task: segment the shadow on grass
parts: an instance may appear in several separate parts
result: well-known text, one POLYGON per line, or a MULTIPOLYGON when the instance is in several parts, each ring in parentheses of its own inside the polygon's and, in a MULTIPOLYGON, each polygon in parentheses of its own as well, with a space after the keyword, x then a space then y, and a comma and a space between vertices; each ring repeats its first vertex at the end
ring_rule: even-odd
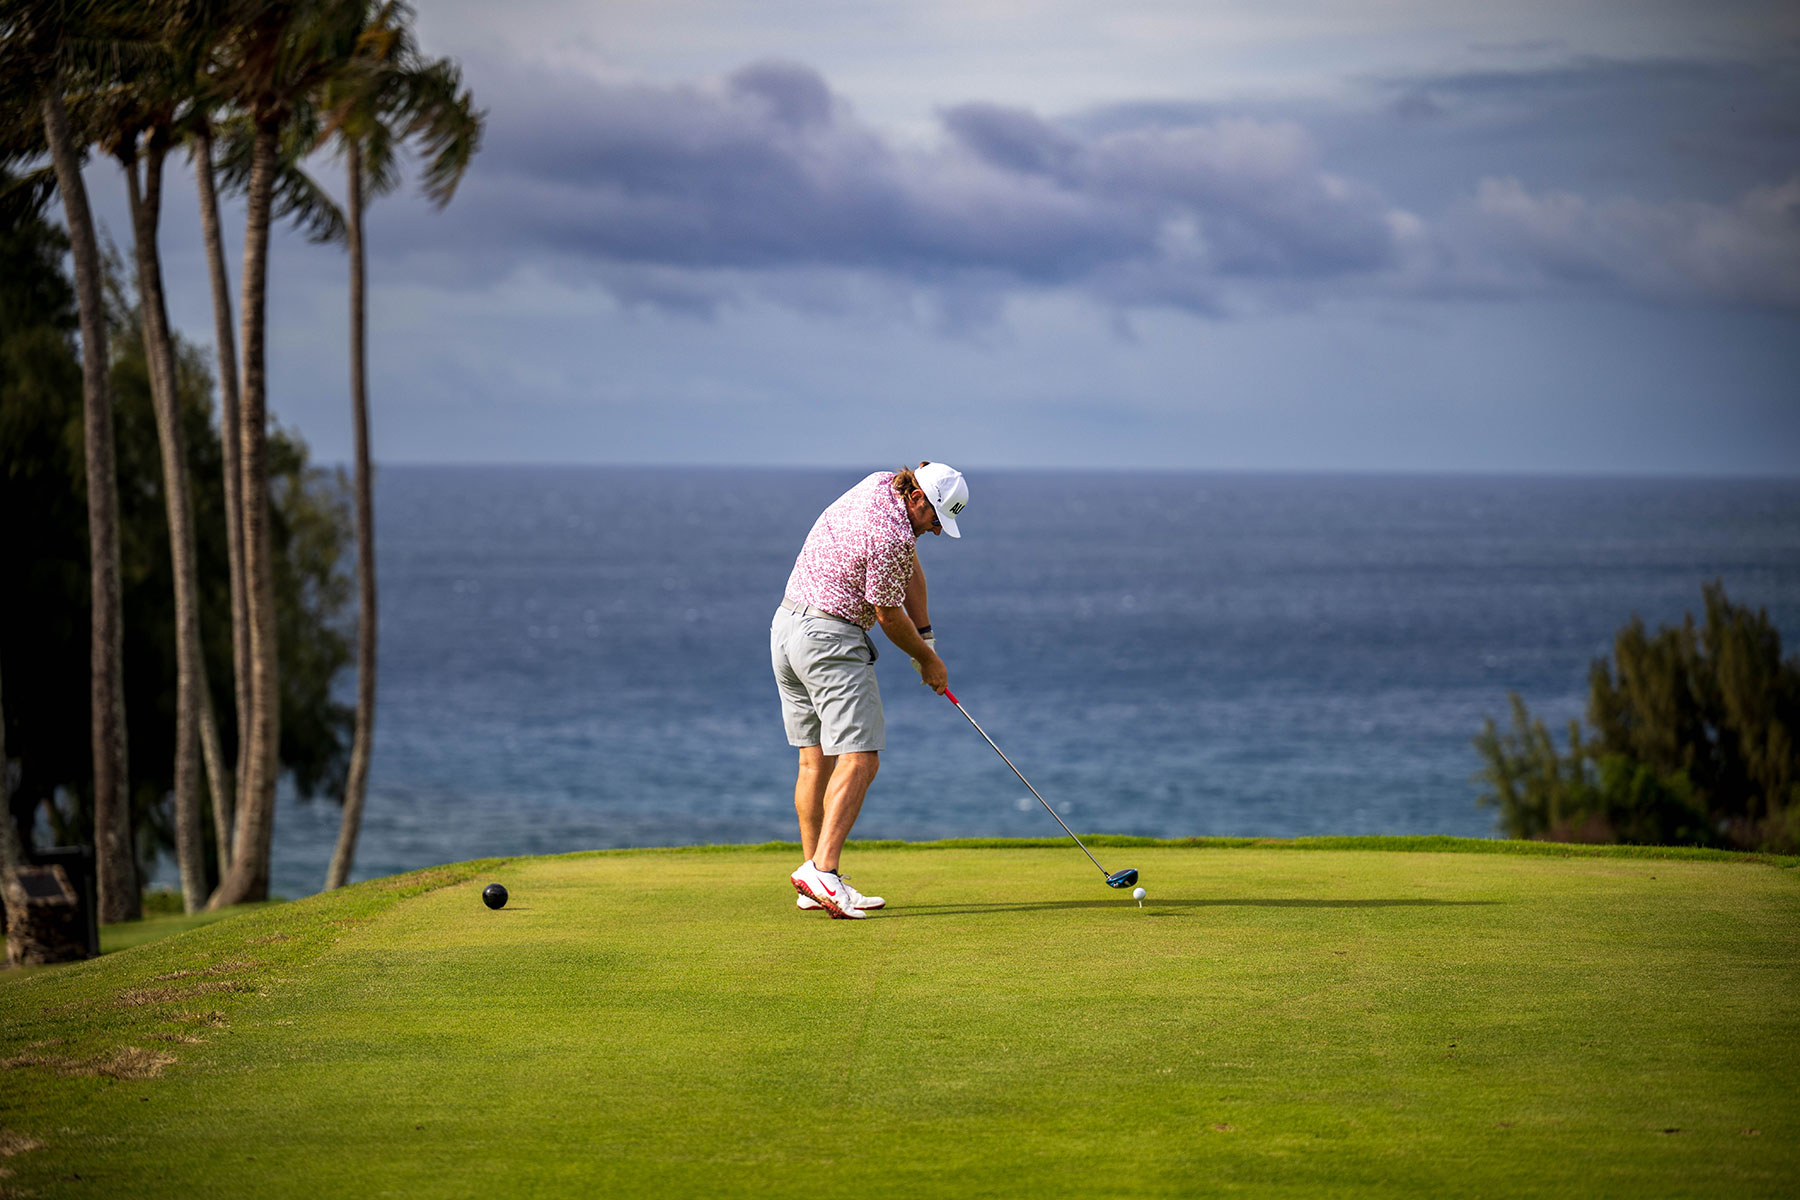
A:
MULTIPOLYGON (((1164 899, 1146 900, 1144 908, 1149 915, 1159 910, 1222 907, 1306 908, 1313 909, 1356 909, 1422 907, 1461 907, 1495 905, 1501 902, 1489 900, 1444 900, 1409 898, 1389 899, 1343 899, 1218 898, 1214 899, 1164 899)), ((1079 909, 1136 908, 1135 903, 1128 898, 1001 904, 973 904, 963 903, 910 905, 883 913, 883 919, 908 916, 941 916, 1079 909)))

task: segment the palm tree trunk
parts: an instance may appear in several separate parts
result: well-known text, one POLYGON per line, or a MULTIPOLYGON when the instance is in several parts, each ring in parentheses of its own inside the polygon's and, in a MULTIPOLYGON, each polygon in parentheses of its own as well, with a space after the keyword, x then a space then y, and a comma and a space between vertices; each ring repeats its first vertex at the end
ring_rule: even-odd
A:
POLYGON ((9 764, 5 752, 5 725, 3 704, 0 704, 0 868, 25 866, 25 853, 24 846, 11 810, 11 793, 9 764))
POLYGON ((201 652, 193 513, 172 341, 163 294, 157 241, 167 132, 153 131, 145 148, 141 190, 136 153, 128 148, 125 162, 134 235, 140 311, 161 453, 174 593, 176 664, 176 727, 173 778, 176 854, 186 912, 198 911, 206 899, 203 832, 200 803, 199 691, 206 686, 201 652))
POLYGON ((358 690, 356 719, 340 831, 325 883, 326 891, 340 887, 348 881, 360 828, 370 761, 376 690, 377 632, 377 597, 372 494, 372 478, 366 386, 365 262, 362 235, 362 190, 361 147, 352 139, 348 144, 348 234, 350 259, 351 385, 355 434, 355 477, 359 595, 358 690))
POLYGON ((214 821, 217 876, 222 881, 229 871, 231 830, 230 825, 233 803, 234 774, 224 755, 210 685, 203 685, 200 690, 199 713, 202 758, 205 765, 214 821))
POLYGON ((238 366, 216 185, 210 125, 202 121, 196 132, 194 157, 202 226, 211 280, 220 394, 220 421, 232 629, 234 700, 233 727, 237 733, 236 771, 223 771, 216 715, 208 717, 205 747, 212 793, 219 875, 222 881, 229 872, 234 814, 239 804, 231 779, 244 780, 248 743, 245 733, 249 709, 249 640, 246 591, 243 566, 243 513, 241 499, 238 366))
POLYGON ((263 120, 256 127, 248 194, 242 289, 243 376, 240 391, 240 464, 250 672, 249 713, 240 735, 248 740, 230 871, 209 904, 213 908, 267 898, 279 745, 279 689, 268 474, 265 378, 265 334, 267 257, 279 130, 276 122, 263 120))
POLYGON ((99 920, 108 923, 137 919, 141 911, 132 839, 123 679, 123 640, 116 461, 100 258, 79 161, 60 94, 61 80, 53 80, 43 99, 44 122, 58 187, 63 199, 74 264, 82 350, 85 461, 89 523, 91 607, 91 695, 95 846, 99 920))

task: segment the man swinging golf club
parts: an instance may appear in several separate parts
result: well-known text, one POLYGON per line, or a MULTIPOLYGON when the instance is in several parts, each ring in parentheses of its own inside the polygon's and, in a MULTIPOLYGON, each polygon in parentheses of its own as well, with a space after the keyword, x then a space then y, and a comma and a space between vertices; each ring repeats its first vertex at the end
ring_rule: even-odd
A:
POLYGON ((794 798, 805 861, 790 875, 800 909, 824 908, 834 918, 859 919, 885 904, 881 897, 862 895, 838 874, 841 850, 857 818, 885 747, 885 723, 874 667, 878 652, 868 631, 877 623, 892 643, 911 657, 924 682, 941 696, 948 689, 947 669, 935 651, 928 610, 925 577, 916 553, 916 538, 927 531, 960 537, 956 521, 968 500, 968 488, 961 474, 944 464, 924 462, 916 469, 870 474, 826 508, 814 524, 798 556, 771 627, 771 654, 788 739, 800 755, 794 798))

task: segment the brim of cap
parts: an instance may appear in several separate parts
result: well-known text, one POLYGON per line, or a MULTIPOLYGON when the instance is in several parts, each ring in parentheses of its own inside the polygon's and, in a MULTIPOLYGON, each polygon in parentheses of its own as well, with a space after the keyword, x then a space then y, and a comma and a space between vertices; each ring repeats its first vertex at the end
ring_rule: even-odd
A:
POLYGON ((941 512, 936 512, 937 518, 945 533, 953 538, 960 538, 960 533, 955 519, 941 512))

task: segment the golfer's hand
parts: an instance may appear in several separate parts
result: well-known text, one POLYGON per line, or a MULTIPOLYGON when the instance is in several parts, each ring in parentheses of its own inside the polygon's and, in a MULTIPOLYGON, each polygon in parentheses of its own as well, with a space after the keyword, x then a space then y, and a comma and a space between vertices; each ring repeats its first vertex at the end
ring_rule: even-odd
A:
MULTIPOLYGON (((933 634, 925 633, 920 635, 926 647, 935 654, 935 639, 933 634)), ((919 658, 908 658, 915 672, 921 675, 922 684, 924 682, 923 673, 923 667, 919 658)))
POLYGON ((932 688, 937 694, 942 695, 947 691, 947 669, 941 659, 934 653, 921 664, 921 675, 924 684, 932 688))

